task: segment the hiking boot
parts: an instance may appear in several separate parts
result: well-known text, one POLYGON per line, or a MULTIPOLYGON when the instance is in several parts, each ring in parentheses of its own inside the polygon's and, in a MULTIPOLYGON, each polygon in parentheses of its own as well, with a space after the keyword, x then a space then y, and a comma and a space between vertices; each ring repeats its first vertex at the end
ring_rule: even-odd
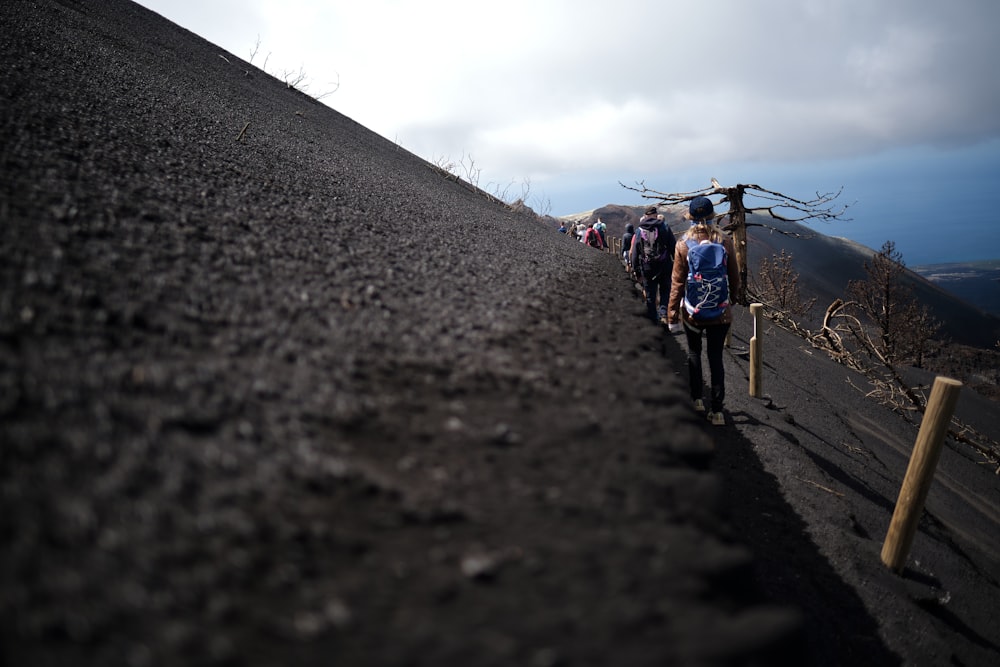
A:
POLYGON ((696 412, 701 413, 705 413, 705 407, 703 399, 694 399, 694 408, 696 412))
POLYGON ((708 418, 712 425, 717 426, 725 426, 725 421, 724 414, 720 411, 718 412, 712 412, 708 413, 708 418))

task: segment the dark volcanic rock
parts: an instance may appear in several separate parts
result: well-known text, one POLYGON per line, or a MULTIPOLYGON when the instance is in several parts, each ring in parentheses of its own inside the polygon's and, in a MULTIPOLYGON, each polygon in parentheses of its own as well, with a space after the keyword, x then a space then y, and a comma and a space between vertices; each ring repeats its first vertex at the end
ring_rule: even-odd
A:
POLYGON ((938 602, 922 579, 899 604, 883 601, 898 580, 850 554, 872 552, 894 482, 883 466, 869 482, 859 450, 871 425, 863 411, 837 411, 834 423, 813 423, 828 404, 807 405, 826 366, 773 393, 774 418, 738 390, 745 368, 735 352, 730 359, 734 425, 711 431, 693 415, 675 369, 683 368, 678 342, 641 320, 641 308, 619 263, 442 176, 423 160, 234 57, 126 0, 13 0, 0 16, 3 177, 0 181, 0 649, 7 665, 327 665, 614 665, 893 664, 910 639, 900 623, 916 617, 925 653, 947 647, 966 665, 995 656, 995 629, 983 621, 997 608, 970 593, 995 594, 996 575, 954 526, 961 512, 941 512, 925 534, 936 581, 962 603, 938 602), (782 490, 765 465, 794 441, 801 445, 782 458, 785 473, 855 492, 839 507, 824 515, 828 496, 811 485, 782 490), (941 542, 960 543, 972 572, 962 584, 941 542), (814 479, 810 455, 844 466, 818 464, 831 479, 814 479), (783 494, 802 506, 820 546, 783 494), (855 537, 837 550, 844 529, 855 537))

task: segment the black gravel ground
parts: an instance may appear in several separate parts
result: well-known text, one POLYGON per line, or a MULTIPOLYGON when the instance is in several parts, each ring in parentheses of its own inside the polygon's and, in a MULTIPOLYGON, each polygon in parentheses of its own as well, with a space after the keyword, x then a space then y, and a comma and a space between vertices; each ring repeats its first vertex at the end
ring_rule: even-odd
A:
MULTIPOLYGON (((126 0, 7 0, 0 15, 0 147, 0 658, 6 665, 549 665, 996 665, 1000 659, 1000 507, 995 471, 956 445, 946 449, 905 574, 886 572, 877 559, 915 432, 850 386, 864 383, 779 330, 766 330, 766 400, 746 397, 748 316, 740 309, 728 358, 730 424, 712 429, 693 412, 682 385, 683 342, 642 320, 642 306, 616 259, 565 238, 442 176, 412 154, 179 27, 126 0)), ((979 428, 998 433, 995 407, 967 393, 959 406, 979 428)))

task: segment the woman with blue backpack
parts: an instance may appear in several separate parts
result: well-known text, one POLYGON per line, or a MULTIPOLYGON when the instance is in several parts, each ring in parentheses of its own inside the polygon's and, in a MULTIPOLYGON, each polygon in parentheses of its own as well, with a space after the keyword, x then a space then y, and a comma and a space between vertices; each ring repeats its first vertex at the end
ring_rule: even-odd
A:
POLYGON ((723 348, 732 320, 732 314, 729 295, 738 287, 740 278, 731 239, 721 231, 715 223, 714 205, 709 198, 701 196, 691 200, 687 217, 691 222, 691 227, 676 244, 668 310, 670 332, 678 333, 682 325, 687 338, 690 394, 697 411, 705 412, 702 361, 703 335, 706 343, 710 374, 710 408, 708 418, 712 424, 720 426, 726 423, 722 412, 725 395, 725 373, 723 363, 723 348))

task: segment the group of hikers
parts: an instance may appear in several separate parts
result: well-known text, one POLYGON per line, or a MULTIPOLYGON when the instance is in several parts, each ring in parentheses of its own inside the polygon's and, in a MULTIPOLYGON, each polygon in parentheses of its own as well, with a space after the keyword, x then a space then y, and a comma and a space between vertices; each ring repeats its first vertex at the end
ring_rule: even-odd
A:
POLYGON ((572 237, 585 244, 602 250, 608 248, 606 233, 607 228, 605 223, 599 217, 596 222, 585 225, 582 223, 573 224, 568 230, 564 225, 559 228, 560 232, 569 234, 572 237))
MULTIPOLYGON (((691 224, 678 240, 655 205, 649 206, 636 226, 627 224, 622 240, 622 260, 627 270, 641 287, 644 295, 646 315, 652 322, 666 325, 671 333, 684 332, 687 344, 687 360, 690 394, 696 411, 706 414, 712 425, 724 425, 725 376, 723 362, 724 345, 732 322, 732 313, 729 295, 738 287, 740 278, 731 238, 717 226, 713 202, 702 195, 691 201, 685 217, 691 224), (707 351, 710 379, 709 405, 705 405, 702 360, 703 349, 707 351)), ((582 242, 597 248, 607 248, 605 224, 599 220, 584 227, 582 242)))

